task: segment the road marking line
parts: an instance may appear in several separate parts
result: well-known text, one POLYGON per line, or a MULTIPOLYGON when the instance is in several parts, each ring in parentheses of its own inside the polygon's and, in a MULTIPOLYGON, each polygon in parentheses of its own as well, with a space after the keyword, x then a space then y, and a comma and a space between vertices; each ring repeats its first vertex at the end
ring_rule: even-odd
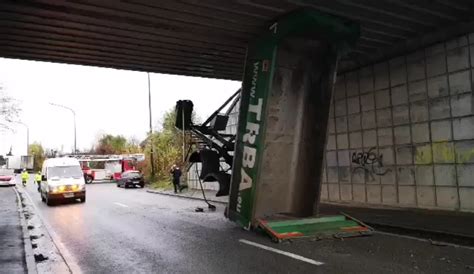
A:
POLYGON ((115 204, 122 207, 128 208, 129 206, 126 205, 118 202, 114 202, 114 204, 115 204))
POLYGON ((239 242, 256 247, 279 254, 298 260, 312 264, 317 266, 321 266, 325 263, 317 261, 299 255, 284 251, 270 247, 260 244, 243 239, 240 239, 239 242))

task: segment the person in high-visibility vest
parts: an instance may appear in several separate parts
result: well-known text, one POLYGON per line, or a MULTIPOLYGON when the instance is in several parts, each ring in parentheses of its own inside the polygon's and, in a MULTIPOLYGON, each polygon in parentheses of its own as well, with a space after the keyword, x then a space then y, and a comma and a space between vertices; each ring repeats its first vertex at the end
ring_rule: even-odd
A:
POLYGON ((39 193, 41 190, 41 184, 42 178, 41 171, 38 171, 35 175, 35 180, 37 184, 38 190, 39 193))
POLYGON ((21 176, 23 186, 26 186, 27 182, 29 179, 29 173, 25 170, 27 169, 23 169, 23 173, 22 171, 21 176))

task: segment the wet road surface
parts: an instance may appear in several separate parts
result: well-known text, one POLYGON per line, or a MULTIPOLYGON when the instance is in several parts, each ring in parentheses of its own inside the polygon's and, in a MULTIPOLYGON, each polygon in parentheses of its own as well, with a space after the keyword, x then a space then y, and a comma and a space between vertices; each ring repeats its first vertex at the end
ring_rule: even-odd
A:
POLYGON ((24 247, 23 238, 23 233, 20 221, 20 216, 18 212, 17 200, 17 196, 13 188, 9 186, 0 186, 0 273, 26 273, 26 268, 24 247))
POLYGON ((30 183, 27 187, 27 191, 44 220, 59 240, 61 249, 65 252, 67 259, 83 273, 363 273, 474 273, 474 249, 433 245, 428 242, 387 235, 374 235, 370 237, 356 238, 342 240, 298 241, 276 244, 266 237, 253 232, 244 231, 223 217, 224 206, 218 204, 216 212, 195 213, 194 209, 198 206, 204 206, 203 202, 147 193, 144 189, 129 189, 117 188, 114 183, 87 185, 87 203, 67 203, 49 207, 42 203, 34 185, 30 183), (301 256, 323 265, 306 262, 296 256, 301 256), (248 243, 256 243, 264 246, 256 246, 248 243), (277 251, 289 252, 284 255, 277 251), (265 246, 276 250, 267 250, 265 246))

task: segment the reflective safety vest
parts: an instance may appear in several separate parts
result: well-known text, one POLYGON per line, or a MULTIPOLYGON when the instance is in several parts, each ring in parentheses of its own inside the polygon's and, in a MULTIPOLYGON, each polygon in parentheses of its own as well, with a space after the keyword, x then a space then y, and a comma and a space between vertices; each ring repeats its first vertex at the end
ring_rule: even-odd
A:
POLYGON ((42 177, 41 174, 36 174, 35 177, 35 181, 38 182, 42 181, 42 177))
POLYGON ((29 175, 28 172, 23 172, 21 175, 22 180, 28 180, 29 179, 29 175))

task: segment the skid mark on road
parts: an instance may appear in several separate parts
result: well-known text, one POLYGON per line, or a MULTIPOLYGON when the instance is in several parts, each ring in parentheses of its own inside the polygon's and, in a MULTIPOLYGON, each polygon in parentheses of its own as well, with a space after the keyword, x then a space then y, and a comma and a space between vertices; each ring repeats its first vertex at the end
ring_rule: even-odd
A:
POLYGON ((282 255, 298 260, 311 264, 318 266, 320 266, 324 264, 323 262, 316 261, 296 254, 284 251, 270 247, 260 244, 243 239, 240 239, 239 242, 256 247, 282 255))
POLYGON ((118 202, 114 202, 114 204, 122 207, 128 208, 129 206, 118 202))

